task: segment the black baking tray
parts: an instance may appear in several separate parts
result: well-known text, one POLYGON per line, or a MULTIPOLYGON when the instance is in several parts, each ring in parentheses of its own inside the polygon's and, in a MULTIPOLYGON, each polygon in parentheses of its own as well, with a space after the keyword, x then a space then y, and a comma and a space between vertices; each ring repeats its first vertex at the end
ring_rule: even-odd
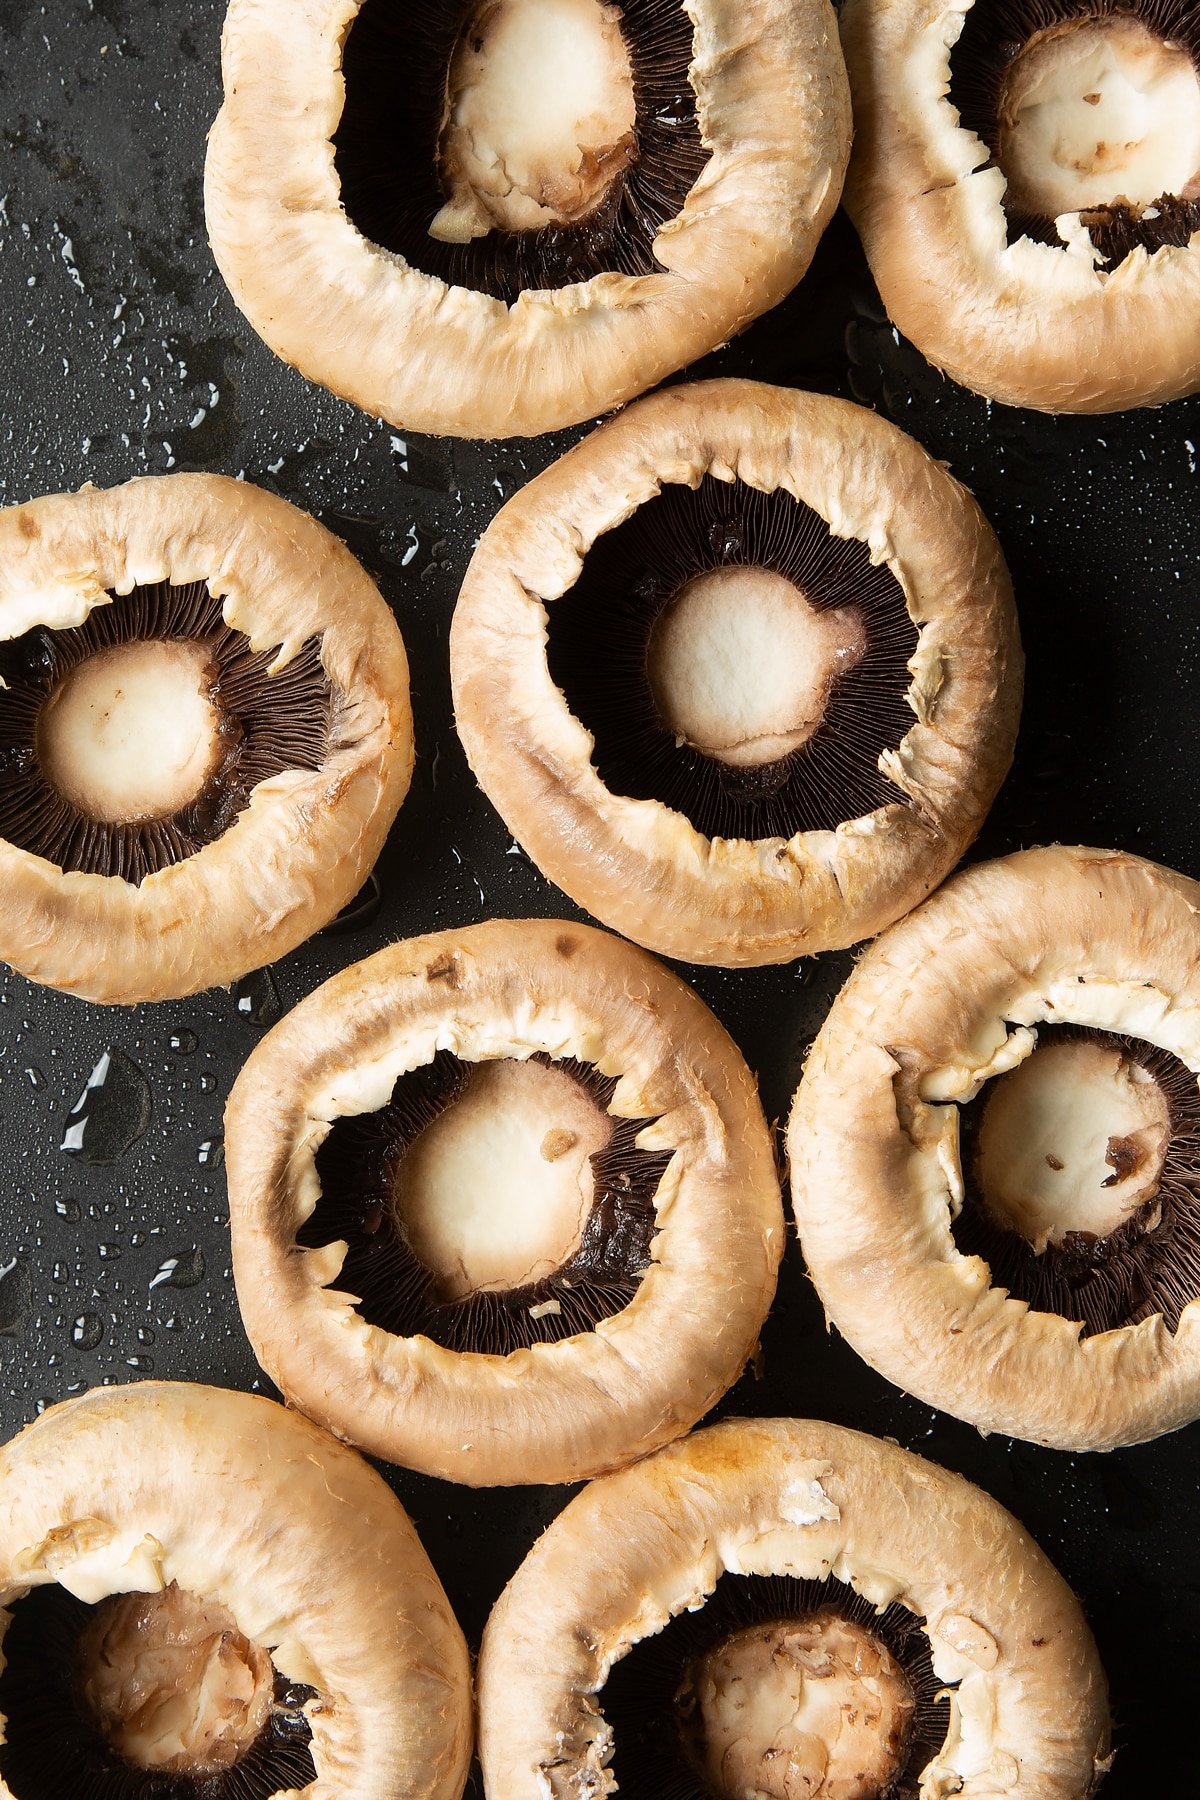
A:
MULTIPOLYGON (((238 473, 303 505, 343 538, 376 576, 402 626, 412 665, 418 756, 414 785, 358 913, 239 988, 153 1008, 100 1009, 0 975, 0 1427, 7 1436, 45 1405, 90 1386, 151 1375, 253 1388, 261 1377, 241 1329, 231 1277, 220 1137, 223 1102, 240 1064, 272 1020, 337 969, 402 935, 497 916, 580 915, 521 854, 469 775, 451 720, 446 633, 471 546, 505 498, 580 433, 523 444, 474 445, 404 436, 312 386, 269 354, 234 309, 206 249, 202 204, 204 137, 219 104, 219 0, 0 0, 0 316, 3 320, 0 500, 177 469, 238 473), (115 1051, 110 1116, 94 1118, 89 1142, 111 1162, 86 1161, 60 1149, 93 1067, 115 1051)), ((735 373, 849 396, 897 421, 974 490, 998 530, 1014 575, 1029 666, 1017 760, 973 857, 1056 839, 1123 847, 1199 876, 1197 710, 1200 699, 1200 400, 1113 418, 1057 420, 991 406, 940 378, 887 324, 850 225, 839 214, 793 298, 692 373, 735 373)), ((758 1367, 736 1386, 719 1412, 816 1415, 891 1438, 976 1480, 1024 1522, 1082 1597, 1110 1676, 1119 1754, 1105 1797, 1200 1794, 1194 1695, 1200 1667, 1200 1426, 1111 1456, 1062 1455, 975 1431, 896 1391, 828 1333, 792 1240, 758 1367)), ((502 1586, 570 1490, 471 1491, 400 1471, 386 1471, 414 1518, 473 1646, 502 1586)), ((769 1117, 784 1117, 808 1045, 851 962, 837 955, 761 971, 682 970, 736 1036, 759 1079, 769 1117)))

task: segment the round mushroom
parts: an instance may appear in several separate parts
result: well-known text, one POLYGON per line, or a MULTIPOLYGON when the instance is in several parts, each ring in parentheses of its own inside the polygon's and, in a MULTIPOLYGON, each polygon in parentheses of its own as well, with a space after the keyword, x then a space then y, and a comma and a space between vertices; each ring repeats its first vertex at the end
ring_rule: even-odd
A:
POLYGON ((606 924, 663 955, 731 966, 777 962, 855 943, 902 915, 943 878, 975 834, 1010 763, 1019 712, 1022 663, 1009 580, 997 541, 971 497, 913 441, 869 412, 838 400, 736 380, 676 388, 639 402, 574 448, 509 501, 484 535, 468 569, 451 630, 451 664, 457 724, 473 771, 518 840, 548 877, 606 924))
POLYGON ((805 1256, 829 1318, 868 1363, 918 1397, 977 1425, 1065 1449, 1106 1449, 1155 1437, 1200 1415, 1200 885, 1122 852, 1056 847, 1017 854, 961 873, 867 952, 837 999, 812 1049, 792 1111, 788 1139, 794 1207, 805 1256))
POLYGON ((889 317, 930 361, 960 382, 996 401, 1053 412, 1107 412, 1168 401, 1200 386, 1200 17, 1190 8, 1151 0, 848 0, 841 18, 854 101, 855 148, 845 194, 889 317))
POLYGON ((796 286, 838 201, 850 144, 849 98, 834 12, 826 0, 745 0, 737 9, 709 0, 334 0, 232 0, 223 35, 224 102, 209 139, 205 207, 214 256, 239 306, 271 347, 305 374, 401 428, 472 438, 541 434, 609 411, 729 339, 796 286))
POLYGON ((342 544, 291 504, 244 483, 212 475, 181 474, 33 500, 0 512, 0 954, 29 978, 102 1003, 174 998, 233 980, 292 949, 335 916, 365 882, 406 792, 414 763, 407 663, 398 628, 374 584, 342 544))
POLYGON ((304 1419, 263 1398, 198 1386, 155 1382, 93 1392, 51 1408, 0 1452, 4 1505, 0 1528, 0 1795, 7 1800, 160 1800, 202 1793, 209 1800, 324 1800, 352 1794, 366 1800, 459 1800, 473 1743, 470 1665, 465 1643, 438 1580, 400 1503, 369 1465, 304 1419))
POLYGON ((260 1043, 236 1082, 225 1119, 234 1273, 244 1324, 260 1361, 293 1404, 375 1455, 470 1485, 574 1481, 640 1455, 687 1430, 735 1380, 751 1354, 773 1293, 784 1238, 778 1174, 754 1083, 733 1042, 690 989, 639 951, 589 927, 553 921, 500 921, 419 938, 390 947, 324 984, 260 1043))
POLYGON ((1040 1800, 1086 1800, 1110 1760, 1106 1687, 1095 1647, 1075 1596, 1015 1520, 973 1485, 894 1445, 828 1424, 780 1419, 724 1422, 587 1487, 550 1526, 508 1585, 486 1627, 478 1672, 480 1754, 488 1800, 564 1800, 581 1794, 668 1794, 680 1800, 896 1800, 953 1794, 981 1800, 1026 1789, 1040 1800))

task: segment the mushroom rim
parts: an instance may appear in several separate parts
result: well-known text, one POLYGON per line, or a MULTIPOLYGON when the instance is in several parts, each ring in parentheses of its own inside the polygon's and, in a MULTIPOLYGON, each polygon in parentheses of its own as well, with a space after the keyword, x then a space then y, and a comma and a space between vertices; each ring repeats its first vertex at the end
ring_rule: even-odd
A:
POLYGON ((963 1198, 957 1138, 959 1105, 1033 1051, 1039 1021, 1113 1032, 1167 1051, 1200 1081, 1200 931, 1193 922, 1200 886, 1126 853, 1056 846, 1021 852, 963 872, 870 948, 842 990, 814 1046, 792 1104, 787 1136, 793 1210, 805 1258, 829 1319, 866 1361, 906 1391, 979 1427, 1068 1450, 1105 1449, 1145 1441, 1200 1417, 1200 1295, 1183 1307, 1173 1332, 1160 1311, 1138 1322, 1084 1335, 1083 1321, 1035 1308, 993 1283, 986 1262, 959 1249, 952 1228, 963 1198), (1153 938, 1143 951, 1140 920, 1130 927, 1129 970, 1079 973, 1052 933, 1066 919, 1111 952, 1114 934, 1104 935, 1102 892, 1120 894, 1117 905, 1141 908, 1168 944, 1155 980, 1153 938), (1047 933, 1043 963, 1023 972, 1021 931, 1047 933), (857 1196, 853 1224, 829 1198, 838 1185, 857 1196), (856 1263, 873 1271, 861 1296, 850 1279, 856 1263), (998 939, 981 981, 979 956, 992 931, 998 939), (907 982, 902 1021, 886 1009, 907 982), (834 1241, 834 1216, 841 1217, 846 1242, 834 1241), (1021 920, 1015 937, 1002 915, 1021 920), (935 1034, 960 1029, 954 1044, 935 1034), (1045 899, 1057 883, 1059 905, 1045 899), (861 1130, 849 1117, 861 1108, 861 1130))
POLYGON ((775 0, 748 0, 731 57, 723 0, 688 0, 697 42, 693 64, 699 133, 710 160, 680 212, 653 240, 661 272, 632 278, 608 272, 566 289, 525 290, 512 305, 429 277, 362 237, 343 213, 332 142, 343 107, 339 44, 356 16, 359 0, 305 0, 300 18, 288 8, 286 42, 278 21, 252 0, 233 0, 222 35, 223 101, 210 133, 205 175, 206 217, 214 255, 235 299, 271 348, 341 395, 402 427, 472 437, 530 436, 577 423, 620 405, 734 334, 785 297, 802 275, 838 200, 849 154, 849 95, 832 7, 818 0, 794 8, 775 0), (418 336, 433 353, 445 342, 449 369, 400 371, 385 344, 397 324, 418 336), (322 341, 319 326, 352 304, 374 346, 363 357, 322 341), (538 380, 517 400, 499 370, 537 351, 538 380), (604 323, 580 380, 579 338, 593 312, 604 323), (310 290, 302 303, 288 270, 306 268, 323 290, 314 317, 310 290), (261 157, 261 119, 268 114, 288 141, 261 157), (754 106, 752 131, 745 123, 748 95, 767 93, 775 104, 754 106), (816 71, 801 107, 794 68, 816 71), (462 383, 464 352, 478 362, 477 379, 462 383), (742 270, 753 270, 759 291, 748 293, 742 270), (275 246, 269 268, 259 252, 263 242, 275 246), (263 53, 263 31, 276 54, 263 53))
POLYGON ((495 921, 398 943, 325 983, 260 1042, 235 1085, 225 1119, 234 1274, 243 1321, 258 1359, 298 1407, 376 1455, 477 1486, 573 1480, 623 1461, 686 1430, 736 1380, 752 1351, 771 1299, 784 1240, 778 1176, 757 1090, 739 1052, 696 995, 634 947, 592 928, 559 920, 495 921), (366 1322, 336 1285, 345 1243, 297 1252, 294 1234, 315 1203, 315 1149, 327 1122, 310 1123, 315 1095, 326 1109, 339 1086, 360 1102, 392 1092, 398 1042, 416 1043, 416 1062, 435 1044, 472 1059, 530 1047, 576 1057, 618 1080, 610 1112, 656 1122, 638 1134, 640 1146, 673 1152, 654 1199, 659 1223, 651 1258, 630 1301, 588 1331, 500 1354, 449 1350, 426 1336, 401 1337, 366 1322), (345 1049, 354 1045, 360 1079, 346 1083, 345 1049), (675 1325, 669 1355, 660 1341, 664 1316, 675 1325), (273 1095, 268 1119, 260 1098, 273 1095))
POLYGON ((881 1610, 898 1602, 922 1621, 935 1673, 952 1686, 947 1739, 924 1773, 962 1780, 962 1794, 991 1793, 993 1752, 1062 1782, 1051 1791, 1080 1800, 1108 1762, 1108 1724, 1104 1680, 1090 1633, 1073 1593, 1015 1519, 972 1483, 896 1446, 841 1427, 808 1420, 739 1419, 708 1426, 638 1464, 594 1481, 553 1521, 505 1588, 485 1628, 478 1669, 480 1754, 487 1794, 523 1800, 551 1793, 560 1800, 588 1779, 601 1789, 613 1739, 603 1713, 603 1687, 624 1651, 711 1595, 723 1574, 841 1580, 881 1610), (1047 1717, 1047 1688, 1080 1722, 1070 1746, 1047 1717), (611 1517, 621 1518, 620 1554, 614 1567, 611 1517))
POLYGON ((728 965, 769 962, 847 945, 873 934, 931 891, 973 836, 1007 769, 1016 733, 1022 662, 1008 573, 990 527, 971 496, 900 430, 846 401, 735 378, 677 386, 641 400, 576 444, 510 499, 485 532, 467 570, 451 624, 450 655, 456 726, 477 780, 543 872, 600 920, 657 953, 728 965), (905 699, 914 717, 899 746, 880 757, 880 770, 902 797, 828 831, 799 832, 790 839, 708 838, 663 801, 625 798, 606 787, 593 762, 593 739, 551 677, 546 646, 550 607, 573 586, 590 546, 670 484, 695 488, 706 478, 789 495, 814 511, 836 538, 857 540, 896 578, 917 635, 905 699), (590 865, 599 859, 624 865, 611 877, 590 865), (754 905, 750 929, 738 914, 754 905))
POLYGON ((469 1660, 464 1639, 410 1519, 381 1478, 347 1447, 267 1398, 190 1383, 154 1381, 92 1391, 49 1408, 0 1450, 7 1506, 0 1532, 0 1582, 8 1605, 17 1593, 54 1582, 88 1604, 123 1593, 162 1591, 172 1581, 227 1608, 251 1643, 270 1644, 273 1667, 290 1682, 318 1690, 307 1711, 316 1777, 303 1794, 322 1794, 330 1778, 346 1775, 383 1788, 417 1770, 412 1790, 424 1800, 459 1800, 471 1749, 469 1660), (231 1496, 198 1514, 194 1501, 197 1482, 231 1496), (361 1522, 358 1562, 344 1554, 346 1518, 361 1522), (228 1521, 237 1506, 238 1556, 229 1556, 228 1521), (330 1606, 331 1566, 342 1605, 330 1606))
POLYGON ((9 640, 36 628, 65 632, 144 585, 205 586, 227 625, 279 672, 314 645, 332 698, 331 729, 322 765, 311 772, 294 768, 256 785, 226 831, 201 850, 135 885, 116 877, 72 873, 7 841, 0 841, 0 880, 10 898, 0 952, 30 978, 100 1001, 122 1003, 176 997, 228 982, 295 947, 351 899, 370 871, 409 786, 414 756, 407 656, 396 622, 371 578, 343 544, 313 517, 265 490, 219 475, 181 473, 137 478, 112 488, 43 496, 0 511, 0 629, 9 640), (181 955, 178 941, 182 919, 220 921, 181 955), (278 883, 269 917, 260 900, 265 869, 278 883), (108 945, 104 960, 93 954, 98 933, 108 945))

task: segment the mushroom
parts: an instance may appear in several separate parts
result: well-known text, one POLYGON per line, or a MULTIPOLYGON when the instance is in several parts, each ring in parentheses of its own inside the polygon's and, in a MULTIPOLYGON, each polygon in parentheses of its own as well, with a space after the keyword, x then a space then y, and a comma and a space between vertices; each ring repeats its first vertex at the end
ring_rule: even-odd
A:
POLYGON ((413 939, 385 950, 328 981, 262 1040, 235 1083, 225 1120, 234 1274, 244 1325, 261 1363, 292 1403, 370 1453, 470 1485, 574 1481, 635 1457, 686 1431, 734 1381, 751 1354, 772 1296, 783 1240, 778 1174, 755 1086, 735 1046, 695 994, 641 952, 585 925, 505 920, 413 939))
POLYGON ((583 1490, 552 1523, 511 1580, 487 1622, 478 1673, 480 1755, 488 1800, 570 1800, 585 1794, 669 1795, 676 1800, 911 1800, 953 1795, 981 1800, 1025 1790, 1043 1800, 1085 1800, 1110 1760, 1106 1687, 1093 1641, 1075 1596, 1019 1524, 983 1491, 899 1447, 834 1425, 779 1419, 719 1423, 583 1490))
POLYGON ((1010 856, 959 875, 867 951, 836 1001, 813 1047, 793 1107, 788 1136, 795 1212, 805 1256, 829 1318, 870 1364, 921 1399, 975 1424, 1063 1449, 1105 1449, 1153 1438, 1200 1415, 1200 885, 1122 852, 1054 847, 1010 856))
POLYGON ((534 435, 607 412, 722 343, 791 292, 838 202, 849 146, 849 100, 834 12, 826 0, 746 0, 735 9, 711 0, 399 0, 232 0, 222 37, 225 99, 209 139, 205 209, 214 256, 238 304, 271 348, 310 377, 404 429, 471 437, 534 435))
POLYGON ((665 955, 732 966, 775 962, 855 943, 902 915, 940 881, 974 835, 1011 761, 1023 668, 1010 586, 998 544, 971 497, 911 440, 870 413, 838 400, 736 380, 676 388, 640 402, 578 445, 516 495, 485 532, 466 575, 450 635, 456 721, 473 770, 517 839, 547 876, 607 925, 665 955))
POLYGON ((854 101, 855 147, 845 195, 890 319, 930 361, 957 380, 996 401, 1048 411, 1106 412, 1171 400, 1200 386, 1200 69, 1200 22, 1193 11, 1162 0, 965 0, 848 0, 841 21, 854 101))
POLYGON ((233 980, 290 950, 335 916, 366 880, 408 786, 413 758, 407 663, 398 629, 374 584, 340 542, 290 504, 240 481, 182 473, 34 500, 0 512, 0 954, 29 978, 104 1003, 178 997, 233 980))
POLYGON ((265 1399, 201 1386, 154 1382, 95 1391, 51 1408, 0 1452, 4 1507, 0 1525, 0 1797, 34 1800, 132 1800, 203 1794, 206 1800, 327 1800, 351 1794, 364 1800, 459 1800, 472 1741, 470 1665, 465 1644, 433 1568, 399 1502, 369 1465, 304 1419, 265 1399))

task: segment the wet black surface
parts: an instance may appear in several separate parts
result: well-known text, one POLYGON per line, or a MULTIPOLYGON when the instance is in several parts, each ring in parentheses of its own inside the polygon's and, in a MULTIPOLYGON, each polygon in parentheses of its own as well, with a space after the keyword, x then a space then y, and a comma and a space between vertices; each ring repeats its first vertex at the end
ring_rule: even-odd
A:
MULTIPOLYGON (((0 1421, 6 1433, 64 1394, 145 1374, 254 1386, 258 1371, 240 1328, 230 1276, 220 1137, 222 1104, 238 1066, 272 1019, 339 967, 401 934, 496 915, 575 911, 533 869, 472 783, 450 722, 446 638, 453 602, 473 541, 506 496, 569 440, 483 447, 404 438, 309 385, 270 356, 237 315, 204 245, 200 180, 205 132, 218 104, 219 0, 0 0, 0 315, 8 325, 0 382, 0 500, 178 467, 241 473, 313 510, 373 569, 401 621, 413 666, 419 762, 415 780, 360 916, 235 990, 132 1013, 94 1007, 0 977, 0 1421), (120 1101, 105 1114, 106 1083, 72 1111, 108 1048, 120 1051, 120 1101)), ((936 377, 883 320, 849 227, 839 217, 799 293, 704 367, 846 393, 889 414, 970 483, 995 523, 1013 568, 1030 664, 1018 760, 976 853, 1056 838, 1120 845, 1200 875, 1195 796, 1200 755, 1193 719, 1200 692, 1200 401, 1108 420, 1050 420, 990 407, 936 377)), ((1199 1428, 1106 1458, 1061 1455, 977 1433, 890 1389, 825 1329, 793 1243, 763 1342, 762 1376, 746 1375, 724 1411, 818 1414, 897 1439, 978 1481, 1021 1517, 1083 1597, 1110 1675, 1121 1751, 1106 1797, 1198 1791, 1192 1701, 1200 1663, 1199 1428)), ((566 1496, 551 1490, 477 1494, 399 1472, 395 1476, 473 1643, 499 1588, 566 1496)), ((743 1044, 773 1117, 784 1111, 808 1043, 849 964, 837 956, 777 971, 693 973, 696 984, 743 1044)))

